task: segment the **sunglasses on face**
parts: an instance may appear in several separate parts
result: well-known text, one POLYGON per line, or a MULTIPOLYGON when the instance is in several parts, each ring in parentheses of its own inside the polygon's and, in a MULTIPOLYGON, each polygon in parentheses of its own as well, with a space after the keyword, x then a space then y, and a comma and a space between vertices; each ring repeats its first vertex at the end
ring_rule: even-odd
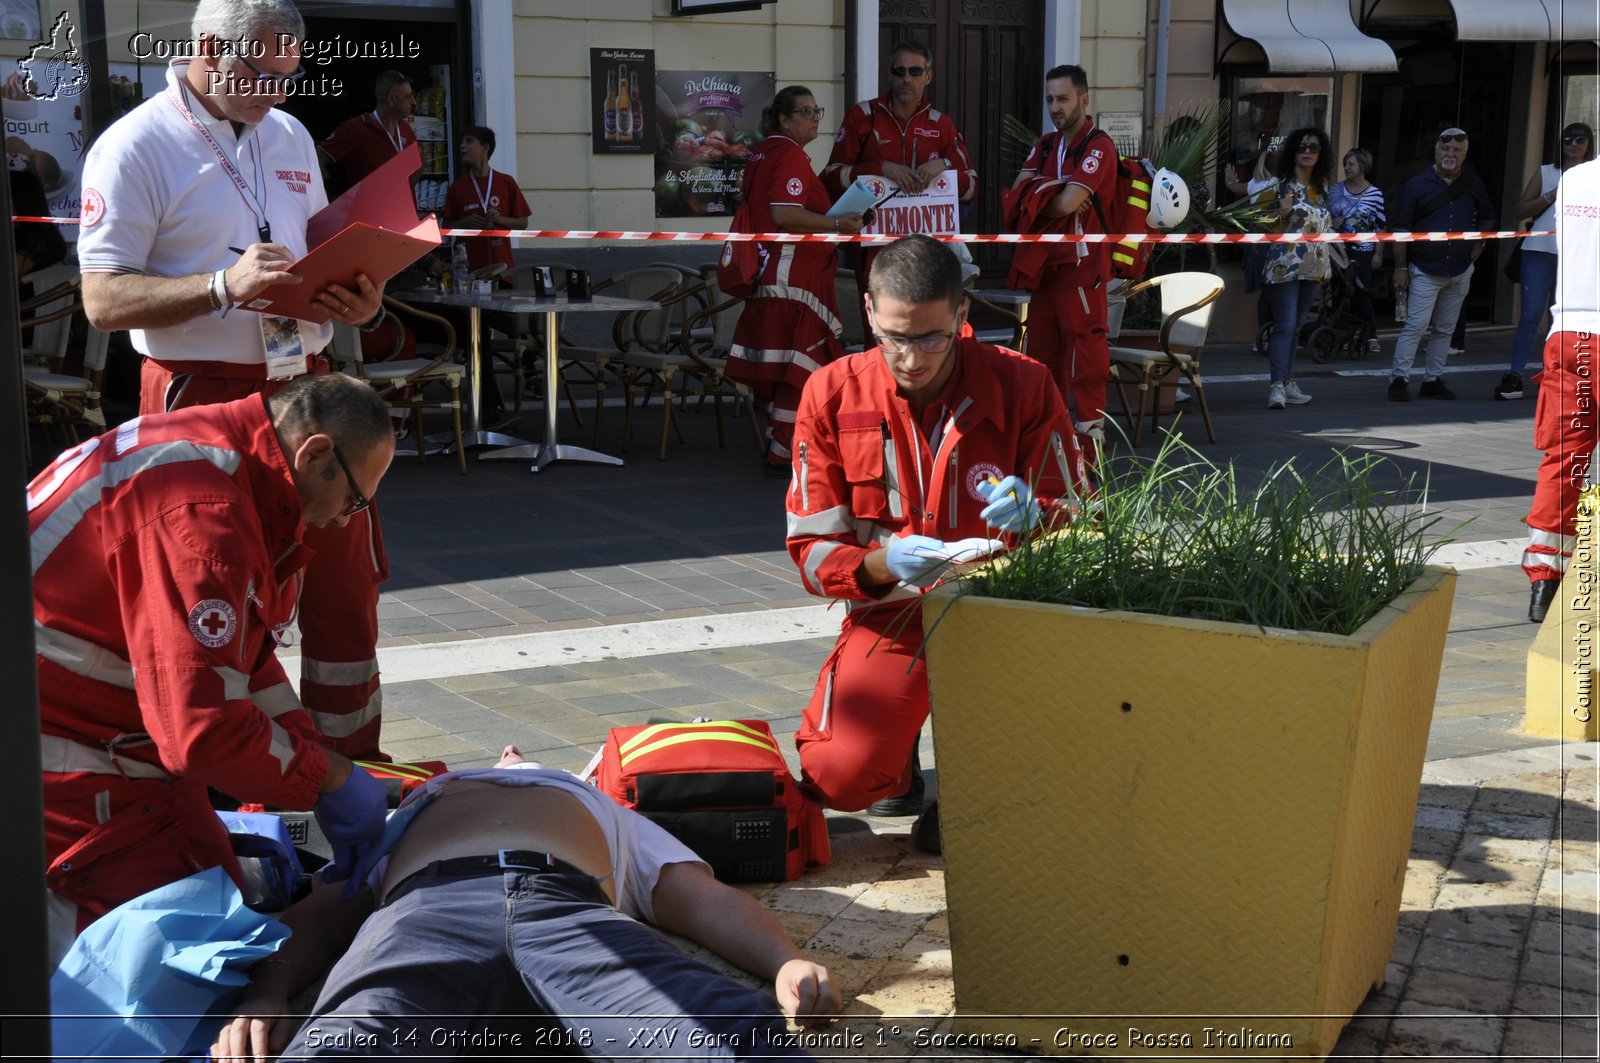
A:
POLYGON ((1562 135, 1562 142, 1565 144, 1573 144, 1583 142, 1588 142, 1590 138, 1586 135, 1581 133, 1572 133, 1562 135))
POLYGON ((809 120, 819 120, 825 115, 825 107, 817 106, 819 107, 803 107, 797 108, 791 113, 809 120))
POLYGON ((894 66, 890 68, 890 73, 897 78, 909 77, 914 78, 920 78, 926 73, 927 67, 920 65, 914 66, 894 66))
POLYGON ((333 448, 334 457, 346 477, 351 494, 341 515, 345 517, 352 516, 370 507, 371 502, 361 491, 356 482, 347 463, 336 443, 333 448))
POLYGON ((1439 144, 1456 143, 1465 143, 1468 137, 1464 134, 1454 134, 1450 135, 1441 135, 1438 140, 1439 144))
POLYGON ((290 83, 298 81, 306 75, 304 67, 297 67, 293 72, 286 74, 271 74, 262 70, 241 53, 235 53, 234 57, 255 75, 254 82, 258 94, 275 94, 287 92, 286 86, 290 83))
POLYGON ((1320 143, 1316 142, 1306 142, 1299 145, 1298 152, 1301 153, 1320 154, 1322 149, 1320 143))

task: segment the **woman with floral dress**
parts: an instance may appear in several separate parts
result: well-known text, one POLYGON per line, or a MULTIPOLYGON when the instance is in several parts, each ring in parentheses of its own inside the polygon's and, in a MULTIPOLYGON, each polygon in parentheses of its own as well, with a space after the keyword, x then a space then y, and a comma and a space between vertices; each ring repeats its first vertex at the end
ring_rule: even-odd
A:
MULTIPOLYGON (((1266 297, 1272 310, 1273 328, 1268 352, 1270 375, 1268 409, 1284 409, 1287 404, 1302 405, 1312 400, 1292 378, 1293 356, 1303 324, 1331 270, 1327 243, 1299 241, 1273 244, 1265 269, 1266 297)), ((1286 140, 1279 162, 1279 232, 1320 233, 1332 231, 1332 218, 1327 195, 1332 168, 1328 134, 1318 128, 1308 127, 1295 130, 1286 140)))

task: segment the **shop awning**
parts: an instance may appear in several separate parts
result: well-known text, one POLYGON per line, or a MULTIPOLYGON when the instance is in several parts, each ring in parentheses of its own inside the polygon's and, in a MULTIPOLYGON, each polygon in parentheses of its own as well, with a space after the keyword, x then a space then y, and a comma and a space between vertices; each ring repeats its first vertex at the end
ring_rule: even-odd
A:
POLYGON ((1348 0, 1224 0, 1223 7, 1229 26, 1242 37, 1255 41, 1262 48, 1272 72, 1383 72, 1397 70, 1396 56, 1386 43, 1361 33, 1354 23, 1348 0))
POLYGON ((1458 40, 1519 41, 1572 41, 1593 40, 1600 36, 1600 4, 1592 0, 1449 0, 1455 14, 1458 40))

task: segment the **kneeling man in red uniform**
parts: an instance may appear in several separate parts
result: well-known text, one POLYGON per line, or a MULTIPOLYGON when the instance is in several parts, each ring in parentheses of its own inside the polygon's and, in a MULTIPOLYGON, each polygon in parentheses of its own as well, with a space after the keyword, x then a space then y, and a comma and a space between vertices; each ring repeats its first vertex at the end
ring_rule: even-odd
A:
POLYGON ((119 904, 208 867, 221 865, 239 880, 239 867, 209 799, 208 785, 239 799, 301 810, 313 808, 334 850, 334 881, 346 876, 383 830, 386 802, 382 785, 325 745, 274 655, 276 641, 295 619, 303 570, 311 552, 301 542, 306 527, 342 526, 368 505, 395 452, 387 407, 363 381, 330 374, 301 377, 274 394, 144 416, 67 451, 30 483, 28 496, 40 713, 51 961, 59 960, 81 927, 119 904))
MULTIPOLYGON (((923 793, 913 754, 930 706, 921 646, 921 596, 945 574, 952 558, 989 551, 992 536, 1024 534, 1074 513, 1088 487, 1083 461, 1062 400, 1046 366, 1016 352, 979 342, 967 326, 960 262, 944 244, 925 236, 909 236, 893 243, 876 257, 865 302, 878 346, 823 367, 807 381, 797 417, 786 543, 811 594, 845 601, 848 609, 837 644, 825 663, 797 736, 804 787, 827 807, 885 815, 918 813, 923 793), (979 540, 964 553, 962 539, 979 540)), ((914 831, 919 846, 938 851, 937 804, 928 809, 914 831)))

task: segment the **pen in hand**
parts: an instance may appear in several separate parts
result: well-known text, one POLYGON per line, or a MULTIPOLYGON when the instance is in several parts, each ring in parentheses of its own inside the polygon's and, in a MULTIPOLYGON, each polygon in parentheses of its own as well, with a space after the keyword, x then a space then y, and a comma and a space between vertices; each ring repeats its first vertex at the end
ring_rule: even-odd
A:
POLYGON ((230 246, 226 249, 241 256, 246 253, 244 249, 232 246, 230 246))

